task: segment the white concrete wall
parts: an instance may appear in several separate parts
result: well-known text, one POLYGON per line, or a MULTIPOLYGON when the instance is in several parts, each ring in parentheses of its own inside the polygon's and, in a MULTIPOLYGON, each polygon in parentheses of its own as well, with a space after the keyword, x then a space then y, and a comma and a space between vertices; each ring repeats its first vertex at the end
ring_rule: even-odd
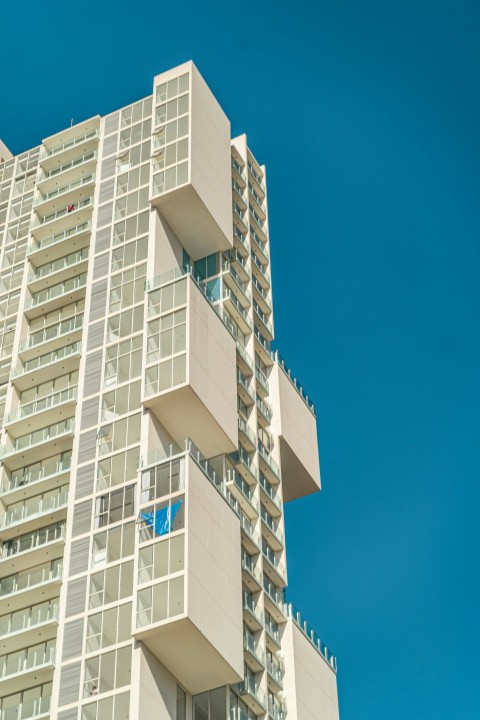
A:
POLYGON ((189 373, 188 382, 194 391, 231 443, 231 447, 216 446, 214 442, 209 450, 203 450, 207 455, 212 456, 227 451, 232 451, 237 447, 238 437, 238 422, 236 392, 236 349, 234 341, 221 320, 211 307, 194 282, 189 280, 189 317, 188 321, 189 343, 189 373))
MULTIPOLYGON (((188 472, 187 567, 187 600, 188 616, 230 667, 229 680, 225 677, 225 682, 235 682, 234 672, 238 674, 237 681, 243 679, 243 637, 241 568, 239 560, 241 556, 241 544, 239 520, 229 506, 194 463, 190 459, 188 472)), ((218 686, 225 684, 219 681, 218 686)))
POLYGON ((285 661, 284 690, 286 694, 288 720, 339 720, 339 714, 336 675, 328 664, 293 621, 289 619, 286 625, 282 641, 282 649, 285 661))
POLYGON ((7 160, 12 158, 13 156, 12 154, 3 142, 4 141, 0 140, 0 162, 3 162, 7 160))
POLYGON ((316 420, 302 398, 279 365, 275 362, 270 375, 269 382, 273 411, 272 430, 275 436, 280 438, 280 448, 283 488, 285 501, 292 500, 320 489, 320 472, 316 420))
POLYGON ((138 692, 138 697, 134 703, 134 708, 138 708, 138 714, 134 711, 134 717, 143 720, 176 720, 177 681, 151 652, 144 645, 139 645, 135 651, 140 655, 137 682, 133 684, 132 696, 138 692))

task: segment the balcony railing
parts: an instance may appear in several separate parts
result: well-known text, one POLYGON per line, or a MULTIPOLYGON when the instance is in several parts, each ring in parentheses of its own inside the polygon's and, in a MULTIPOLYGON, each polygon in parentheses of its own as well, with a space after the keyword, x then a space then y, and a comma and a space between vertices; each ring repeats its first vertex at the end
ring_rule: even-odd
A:
POLYGON ((63 347, 57 350, 47 353, 26 361, 17 369, 12 370, 10 376, 12 379, 37 370, 68 358, 76 354, 80 355, 81 351, 81 343, 77 342, 63 347))
POLYGON ((264 374, 258 367, 255 367, 255 374, 258 382, 268 395, 269 391, 269 386, 267 377, 264 374))
POLYGON ((64 435, 70 434, 74 432, 74 418, 70 418, 42 429, 17 438, 13 441, 8 441, 0 446, 0 459, 11 455, 31 447, 37 446, 64 435))
POLYGON ((33 224, 34 229, 48 224, 66 216, 81 209, 89 207, 93 207, 93 197, 91 197, 68 206, 62 210, 57 211, 49 215, 43 217, 33 224))
POLYGON ((28 570, 5 577, 0 580, 0 598, 3 599, 19 593, 31 590, 35 590, 50 582, 61 581, 62 577, 63 568, 61 560, 57 560, 43 565, 31 570, 28 570))
POLYGON ((93 182, 95 178, 94 174, 90 174, 89 176, 83 177, 79 180, 65 185, 43 195, 40 194, 34 203, 34 208, 44 203, 44 202, 54 198, 72 191, 73 190, 93 182))
POLYGON ((256 398, 256 402, 257 406, 268 422, 269 424, 272 418, 272 412, 271 408, 267 402, 257 395, 256 398))
POLYGON ((262 505, 261 508, 261 516, 262 520, 267 526, 271 531, 280 544, 284 545, 284 538, 283 533, 281 529, 278 525, 273 519, 262 505))
POLYGON ((243 432, 254 446, 256 445, 256 438, 254 433, 248 425, 243 418, 239 417, 238 422, 239 431, 243 432))
POLYGON ((243 169, 241 165, 237 162, 235 158, 232 157, 232 166, 236 171, 239 175, 243 177, 243 169))
POLYGON ((257 603, 254 601, 251 593, 244 592, 243 599, 244 601, 243 606, 247 609, 253 614, 260 624, 263 624, 263 616, 262 612, 259 608, 257 603))
POLYGON ((75 147, 89 140, 99 137, 98 130, 94 130, 87 133, 68 142, 62 143, 55 146, 49 150, 43 145, 40 154, 40 159, 43 159, 47 157, 51 157, 73 147, 75 147))
MULTIPOLYGON (((258 214, 253 207, 250 207, 250 213, 254 220, 260 228, 261 229, 263 230, 264 222, 264 221, 258 214)), ((261 246, 265 244, 262 240, 259 244, 261 245, 261 246)))
POLYGON ((32 309, 41 305, 43 305, 57 298, 60 298, 81 289, 85 288, 87 283, 87 273, 82 273, 82 274, 58 284, 38 292, 33 295, 30 301, 25 304, 25 309, 32 309))
POLYGON ((267 269, 260 261, 254 252, 252 250, 251 255, 252 259, 255 265, 261 273, 264 278, 269 285, 271 284, 271 280, 270 275, 267 269))
POLYGON ((21 632, 38 626, 57 621, 58 619, 58 600, 52 600, 37 604, 29 607, 0 617, 0 638, 15 633, 21 632))
POLYGON ((265 662, 260 648, 258 644, 255 640, 253 634, 247 630, 244 633, 244 649, 251 653, 257 660, 264 667, 265 662))
POLYGON ((274 357, 298 393, 304 401, 311 412, 315 415, 315 407, 312 401, 311 401, 301 385, 293 375, 283 359, 277 351, 275 351, 274 357))
POLYGON ((24 350, 55 339, 81 329, 83 326, 83 314, 79 314, 64 320, 59 323, 35 332, 28 336, 27 339, 20 344, 20 351, 24 350))
POLYGON ((249 519, 242 513, 240 518, 241 522, 241 527, 249 538, 250 538, 255 545, 259 548, 261 543, 260 535, 255 531, 253 526, 249 519))
POLYGON ((250 397, 253 403, 254 398, 253 391, 250 386, 250 383, 246 377, 237 366, 237 383, 242 386, 247 393, 250 397))
POLYGON ((55 641, 53 640, 7 655, 0 656, 0 679, 5 680, 11 677, 54 664, 55 656, 55 641))
POLYGON ((229 274, 233 279, 238 287, 246 298, 251 302, 251 296, 250 292, 248 288, 248 283, 242 281, 238 274, 235 270, 230 261, 225 261, 222 267, 222 271, 229 274))
POLYGON ((28 503, 22 503, 20 506, 6 512, 0 519, 0 530, 11 527, 11 526, 45 514, 52 513, 62 508, 67 507, 68 501, 68 486, 65 486, 45 496, 43 495, 35 502, 35 498, 29 499, 28 503))
POLYGON ((278 494, 270 483, 261 471, 259 473, 259 484, 278 510, 281 511, 282 507, 282 503, 280 498, 278 494))
POLYGON ((283 681, 284 671, 282 667, 279 663, 274 661, 268 657, 267 658, 266 663, 266 667, 267 671, 276 683, 281 687, 283 687, 283 681))
POLYGON ((27 701, 18 703, 11 707, 0 710, 0 720, 35 720, 46 719, 50 717, 51 697, 49 696, 43 696, 27 701))
POLYGON ((250 356, 247 352, 245 348, 241 343, 237 341, 236 346, 237 351, 244 361, 249 368, 253 371, 253 362, 250 356))
POLYGON ((237 311, 243 319, 247 326, 252 330, 252 322, 248 315, 247 311, 241 304, 230 288, 223 286, 221 300, 229 300, 234 306, 237 311))
POLYGON ((77 225, 64 231, 50 236, 40 240, 33 238, 26 254, 45 249, 51 246, 62 242, 67 239, 88 231, 91 229, 91 225, 90 221, 88 221, 77 225))
POLYGON ((63 390, 51 394, 20 406, 8 416, 7 415, 3 423, 8 424, 63 404, 70 402, 75 401, 77 396, 77 386, 72 386, 63 390))
POLYGON ((38 267, 33 272, 29 274, 27 282, 29 283, 34 282, 68 268, 73 267, 87 260, 89 255, 89 248, 84 248, 80 250, 38 267))
POLYGON ((267 465, 276 477, 280 480, 281 474, 280 467, 268 452, 262 443, 258 441, 258 449, 259 453, 267 465))
POLYGON ((265 351, 268 357, 272 360, 274 360, 274 354, 269 345, 269 341, 262 335, 256 326, 254 328, 254 333, 255 337, 258 341, 265 351))
POLYGON ((245 247, 247 249, 248 249, 248 245, 246 237, 246 235, 241 232, 239 228, 235 225, 233 227, 233 231, 234 235, 238 238, 245 247))
POLYGON ((282 579, 286 579, 286 569, 284 564, 278 557, 274 550, 266 543, 264 539, 262 541, 262 551, 264 556, 282 579))
POLYGON ((254 310, 257 314, 261 320, 263 324, 267 329, 269 333, 273 336, 273 327, 270 319, 261 309, 254 299, 253 301, 253 306, 254 310))
POLYGON ((275 585, 264 575, 264 591, 283 615, 287 616, 287 606, 283 599, 283 594, 279 592, 275 585))
POLYGON ((248 162, 248 169, 262 191, 264 192, 263 179, 255 169, 252 163, 248 162))
POLYGON ((58 461, 50 462, 28 466, 19 470, 12 472, 11 477, 3 480, 1 488, 1 493, 7 493, 19 488, 27 486, 45 480, 52 479, 69 471, 71 463, 71 457, 69 453, 64 459, 58 461))
POLYGON ((267 305, 271 308, 271 302, 270 300, 268 291, 263 288, 255 277, 256 276, 252 276, 252 283, 256 290, 261 296, 265 301, 267 305))
POLYGON ((258 704, 264 708, 266 707, 265 700, 265 694, 263 690, 259 685, 254 679, 255 678, 248 676, 243 682, 238 684, 236 687, 240 695, 249 695, 258 702, 258 704))
MULTIPOLYGON (((273 720, 285 720, 287 716, 286 715, 286 711, 284 705, 280 705, 279 703, 273 702, 269 697, 268 707, 268 711, 269 717, 273 720)), ((278 682, 277 680, 277 684, 281 684, 278 682)))
POLYGON ((337 659, 305 619, 304 620, 301 614, 292 603, 289 603, 286 608, 288 617, 291 617, 295 623, 316 649, 328 663, 333 670, 337 673, 337 659))
POLYGON ((47 172, 42 170, 37 174, 36 181, 38 183, 49 179, 70 169, 78 166, 88 162, 97 158, 97 152, 91 152, 64 164, 47 172))
POLYGON ((236 486, 240 491, 245 498, 258 514, 259 510, 259 502, 255 497, 249 485, 245 481, 239 474, 236 470, 229 470, 230 478, 233 474, 233 479, 236 486))
POLYGON ((239 448, 239 450, 234 452, 230 454, 231 461, 235 464, 243 464, 248 470, 251 475, 256 479, 258 478, 258 470, 251 457, 243 448, 239 448))
POLYGON ((4 559, 10 557, 34 550, 38 548, 65 538, 65 522, 54 524, 36 531, 17 537, 4 543, 0 551, 0 559, 4 559))

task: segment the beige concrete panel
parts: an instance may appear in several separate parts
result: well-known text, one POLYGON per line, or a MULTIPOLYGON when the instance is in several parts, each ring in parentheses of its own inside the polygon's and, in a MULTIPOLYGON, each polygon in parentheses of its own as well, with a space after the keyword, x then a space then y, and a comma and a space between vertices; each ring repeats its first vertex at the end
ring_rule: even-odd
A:
POLYGON ((305 636, 291 618, 285 628, 282 643, 285 664, 284 687, 287 699, 288 720, 339 720, 339 714, 336 675, 329 665, 305 636))
POLYGON ((272 429, 275 435, 280 438, 280 451, 284 500, 289 501, 316 491, 321 488, 316 419, 277 361, 272 368, 269 380, 273 411, 272 429))
POLYGON ((188 350, 189 364, 189 384, 223 431, 226 437, 228 446, 224 445, 211 448, 212 451, 203 450, 208 457, 221 453, 233 451, 238 446, 238 431, 236 401, 236 353, 235 342, 222 322, 194 282, 190 279, 189 284, 188 350))
POLYGON ((139 691, 138 718, 144 720, 165 720, 169 719, 176 720, 176 694, 177 682, 175 678, 165 667, 144 645, 140 645, 138 649, 140 655, 138 686, 139 691))
POLYGON ((12 154, 0 138, 0 163, 12 158, 13 156, 12 154))
POLYGON ((153 235, 154 239, 153 256, 153 275, 156 276, 182 266, 183 258, 183 248, 177 237, 164 218, 155 210, 153 210, 151 221, 153 225, 153 235))
POLYGON ((196 67, 192 64, 191 109, 191 183, 228 241, 229 246, 233 246, 232 227, 231 168, 230 132, 230 122, 202 77, 196 67))
POLYGON ((241 552, 241 537, 239 520, 223 498, 190 458, 188 474, 187 563, 187 600, 188 616, 224 659, 228 666, 224 682, 239 682, 243 676, 243 631, 242 608, 242 585, 240 560, 241 552))

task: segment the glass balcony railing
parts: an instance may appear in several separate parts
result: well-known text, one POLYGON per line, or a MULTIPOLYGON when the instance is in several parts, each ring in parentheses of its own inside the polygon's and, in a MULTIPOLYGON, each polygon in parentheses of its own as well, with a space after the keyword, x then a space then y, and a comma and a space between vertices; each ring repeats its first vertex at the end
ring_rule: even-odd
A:
POLYGON ((235 190, 242 199, 243 200, 245 200, 244 192, 244 188, 242 188, 236 180, 232 180, 232 189, 235 190))
POLYGON ((284 671, 282 666, 277 662, 268 657, 267 656, 266 664, 266 668, 268 673, 279 686, 283 688, 283 681, 284 671))
MULTIPOLYGON (((286 711, 284 705, 273 701, 269 697, 268 707, 268 711, 269 717, 273 720, 286 720, 286 711)), ((277 684, 281 685, 280 684, 277 680, 277 684)), ((283 680, 282 685, 283 687, 283 680)))
POLYGON ((250 631, 246 630, 244 633, 244 649, 251 653, 257 660, 263 667, 265 664, 262 651, 255 639, 253 635, 250 631))
POLYGON ((233 233, 241 242, 245 247, 247 249, 248 249, 248 245, 246 235, 241 232, 239 228, 235 225, 234 225, 233 229, 233 233))
POLYGON ((252 322, 248 316, 247 310, 242 306, 232 291, 228 288, 224 286, 222 289, 222 300, 229 300, 233 304, 237 311, 241 316, 249 328, 252 329, 252 322))
MULTIPOLYGON (((261 230, 263 230, 264 225, 264 221, 258 214, 253 207, 250 207, 250 214, 261 230)), ((264 244, 266 243, 261 243, 264 244)))
POLYGON ((237 162, 235 158, 232 157, 232 166, 241 177, 243 177, 243 169, 241 165, 237 162))
POLYGON ((251 302, 251 296, 250 292, 248 288, 248 283, 242 281, 238 274, 235 270, 230 261, 225 261, 222 267, 222 271, 229 274, 233 279, 238 287, 246 298, 251 302))
POLYGON ((254 310, 257 314, 261 320, 263 324, 267 329, 271 336, 273 336, 273 327, 270 319, 261 309, 254 299, 253 301, 253 306, 254 310))
POLYGON ((65 208, 56 212, 40 218, 33 224, 33 228, 37 228, 48 224, 79 210, 89 207, 93 207, 93 197, 90 197, 76 203, 69 205, 65 208))
POLYGON ((252 559, 248 554, 249 553, 244 552, 242 556, 242 567, 250 573, 260 585, 261 583, 261 575, 260 571, 256 568, 254 563, 252 559))
POLYGON ((251 457, 243 448, 239 448, 239 450, 234 452, 230 454, 231 461, 235 464, 243 464, 248 470, 251 475, 256 479, 258 478, 258 470, 251 457))
POLYGON ((260 548, 261 541, 259 533, 255 531, 253 526, 249 519, 242 513, 240 518, 241 522, 241 527, 247 535, 258 548, 260 548))
POLYGON ((40 240, 33 238, 32 239, 28 249, 27 254, 33 252, 45 249, 53 245, 63 242, 63 241, 88 231, 91 229, 91 223, 89 221, 76 225, 75 226, 64 231, 50 236, 40 240))
POLYGON ((96 159, 98 153, 94 152, 91 152, 66 163, 47 172, 42 170, 37 174, 36 181, 37 183, 41 183, 42 181, 47 180, 71 169, 96 159))
POLYGON ((254 398, 253 391, 251 388, 249 380, 247 378, 237 366, 237 383, 242 386, 247 393, 250 397, 253 403, 254 398))
POLYGON ((260 470, 259 475, 259 483, 261 487, 271 500, 277 509, 281 511, 282 507, 282 503, 280 497, 274 488, 266 478, 260 470))
POLYGON ((77 342, 63 347, 58 350, 53 351, 26 361, 22 365, 16 369, 12 370, 10 376, 12 379, 48 366, 66 359, 75 355, 80 355, 81 351, 81 343, 77 342))
POLYGON ((225 253, 225 256, 229 262, 238 262, 249 276, 250 274, 247 264, 247 260, 241 255, 237 249, 233 249, 235 250, 230 250, 225 253))
POLYGON ((20 406, 8 416, 5 417, 4 423, 6 424, 17 421, 35 414, 40 413, 57 406, 70 402, 75 401, 77 397, 77 386, 72 386, 63 390, 51 394, 20 406))
POLYGON ((31 300, 25 304, 25 309, 32 309, 41 305, 43 305, 57 298, 60 298, 81 289, 86 288, 87 278, 87 273, 82 273, 82 274, 58 284, 33 294, 31 300))
POLYGON ((18 488, 23 487, 45 480, 54 478, 70 470, 71 460, 71 453, 64 453, 64 458, 52 462, 38 463, 20 469, 12 472, 10 477, 3 480, 1 487, 1 492, 6 493, 10 492, 18 488))
POLYGON ((248 228, 248 221, 246 217, 246 214, 235 202, 233 206, 233 211, 234 217, 237 217, 244 226, 248 228))
POLYGON ((254 433, 248 425, 243 418, 239 417, 238 422, 239 431, 243 432, 250 441, 255 447, 256 444, 256 438, 254 433))
POLYGON ((268 340, 262 335, 256 326, 254 328, 254 333, 255 337, 263 348, 271 360, 274 360, 274 353, 270 348, 270 344, 268 340))
POLYGON ((51 696, 44 696, 18 703, 13 706, 0 710, 0 720, 47 720, 50 716, 51 696))
POLYGON ((34 550, 38 548, 60 540, 64 540, 65 536, 65 523, 61 522, 40 529, 15 538, 4 543, 0 551, 0 559, 4 559, 10 557, 34 550))
POLYGON ((5 680, 8 678, 54 664, 56 644, 54 639, 53 640, 30 647, 20 651, 6 655, 0 656, 0 679, 5 680))
POLYGON ((260 441, 258 444, 258 449, 259 453, 267 465, 276 477, 280 480, 280 467, 268 452, 263 444, 260 441))
POLYGON ((264 416, 269 424, 272 418, 272 412, 271 408, 267 402, 257 395, 256 398, 256 403, 258 408, 264 416))
POLYGON ((0 579, 0 598, 3 599, 22 592, 39 589, 50 582, 61 581, 62 577, 63 567, 61 560, 56 560, 25 571, 20 572, 0 579))
POLYGON ((248 189, 251 196, 252 196, 262 212, 265 212, 264 203, 263 199, 258 194, 255 189, 251 184, 249 184, 248 189))
POLYGON ((18 506, 8 510, 0 519, 0 530, 11 527, 13 525, 27 521, 41 516, 45 514, 52 513, 62 508, 66 508, 68 503, 68 485, 67 485, 44 494, 38 497, 34 497, 24 502, 18 504, 18 506))
POLYGON ((287 607, 283 599, 283 595, 277 588, 268 578, 267 576, 264 576, 264 591, 272 601, 285 617, 287 616, 287 607))
POLYGON ((54 622, 58 620, 58 600, 49 600, 0 617, 0 638, 16 633, 31 629, 49 623, 54 622))
POLYGON ((44 202, 67 193, 71 192, 73 190, 91 183, 95 181, 95 176, 92 174, 82 178, 81 179, 63 186, 45 194, 45 195, 40 194, 38 198, 35 201, 33 206, 36 207, 44 202))
POLYGON ((264 278, 269 285, 271 284, 271 280, 270 275, 267 269, 267 267, 262 264, 259 259, 256 255, 252 249, 251 256, 253 261, 255 265, 261 273, 264 278))
POLYGON ((244 361, 249 368, 253 371, 253 362, 250 356, 243 345, 237 341, 236 346, 237 351, 244 361))
POLYGON ((286 579, 286 569, 284 564, 279 558, 274 550, 262 539, 262 551, 264 556, 282 579, 286 579))
POLYGON ((249 503, 254 509, 258 514, 259 508, 259 502, 255 497, 249 485, 245 481, 239 474, 236 470, 229 470, 230 478, 233 474, 233 480, 236 486, 249 503))
POLYGON ((249 610, 249 612, 253 614, 260 624, 263 624, 263 616, 262 612, 258 606, 258 605, 254 600, 252 594, 245 592, 243 598, 243 604, 244 608, 249 610))
POLYGON ((40 430, 25 435, 18 438, 13 441, 9 440, 0 446, 0 459, 21 451, 27 449, 37 446, 57 438, 63 435, 73 434, 74 430, 74 418, 70 418, 66 420, 49 426, 40 430))
POLYGON ((238 691, 240 695, 250 695, 254 699, 265 709, 265 694, 263 690, 258 683, 253 677, 249 676, 241 683, 236 686, 238 691))
POLYGON ((55 146, 49 150, 44 146, 42 146, 40 154, 40 160, 48 157, 52 157, 68 149, 75 147, 84 143, 89 140, 91 140, 99 137, 98 130, 94 130, 87 133, 70 141, 63 143, 59 144, 55 146))
POLYGON ((61 271, 80 264, 88 259, 89 253, 89 248, 84 248, 80 250, 40 266, 30 273, 27 281, 28 283, 40 280, 61 271))
POLYGON ((29 335, 26 340, 21 343, 19 350, 21 351, 58 338, 81 329, 83 326, 83 314, 79 314, 64 320, 59 323, 35 332, 29 335))
POLYGON ((269 393, 269 386, 267 377, 264 374, 258 367, 255 367, 255 374, 258 382, 267 394, 269 393))
POLYGON ((295 623, 336 673, 337 670, 337 659, 305 619, 304 620, 301 614, 291 602, 286 607, 287 616, 292 618, 295 623))
POLYGON ((252 276, 252 283, 254 287, 259 294, 263 299, 268 306, 270 309, 271 307, 271 302, 268 291, 263 288, 255 277, 256 276, 252 276))
POLYGON ((262 505, 261 508, 261 516, 262 520, 267 526, 271 531, 279 543, 282 545, 284 544, 284 538, 282 530, 262 505))
POLYGON ((256 181, 263 193, 264 191, 263 178, 255 169, 252 163, 248 162, 248 169, 251 174, 256 181))
POLYGON ((275 351, 274 357, 277 362, 284 372, 300 396, 304 401, 311 412, 315 415, 315 406, 309 398, 301 385, 293 375, 283 359, 277 351, 275 351))

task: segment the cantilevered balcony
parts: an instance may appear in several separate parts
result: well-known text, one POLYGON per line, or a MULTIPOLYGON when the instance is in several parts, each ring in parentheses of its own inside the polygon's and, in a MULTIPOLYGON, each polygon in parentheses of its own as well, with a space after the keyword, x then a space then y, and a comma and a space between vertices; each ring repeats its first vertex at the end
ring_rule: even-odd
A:
POLYGON ((315 415, 313 406, 301 387, 277 355, 270 377, 270 383, 272 402, 276 410, 272 423, 272 431, 279 439, 281 472, 283 483, 283 495, 286 502, 311 493, 320 489, 320 473, 315 415))
POLYGON ((266 538, 272 548, 276 551, 281 551, 284 546, 284 537, 283 532, 276 521, 270 515, 262 503, 260 513, 263 525, 264 526, 262 530, 263 534, 266 538))
POLYGON ((55 169, 76 158, 92 151, 98 145, 99 139, 99 130, 95 128, 54 144, 56 137, 45 140, 40 152, 39 161, 44 170, 49 171, 55 169))
POLYGON ((250 592, 244 592, 243 596, 244 622, 252 632, 260 631, 263 626, 263 614, 254 598, 253 594, 250 592))
POLYGON ((259 481, 261 492, 260 494, 262 503, 264 504, 268 511, 272 516, 277 517, 282 513, 282 503, 278 488, 278 484, 275 488, 260 470, 259 477, 259 481))
POLYGON ((265 608, 277 623, 283 623, 286 621, 287 613, 287 607, 283 599, 282 591, 276 587, 274 583, 270 580, 268 576, 264 575, 263 588, 265 592, 264 598, 265 600, 265 608))
POLYGON ((35 266, 59 259, 66 255, 88 247, 91 235, 91 222, 88 220, 77 224, 73 218, 70 226, 64 230, 58 232, 54 232, 40 239, 32 237, 27 248, 27 255, 29 259, 35 266))
POLYGON ((235 157, 232 157, 232 168, 234 172, 233 177, 235 181, 245 188, 246 184, 245 175, 245 167, 240 164, 235 157))
POLYGON ((245 628, 244 633, 244 649, 245 661, 249 668, 255 673, 260 671, 264 668, 265 662, 264 657, 264 653, 254 635, 248 628, 245 628))
POLYGON ((39 266, 29 273, 27 280, 28 288, 32 294, 42 290, 49 286, 58 284, 81 274, 86 271, 88 265, 89 249, 85 248, 68 254, 39 266))
POLYGON ((90 151, 80 155, 76 155, 72 160, 67 160, 63 163, 49 170, 42 169, 38 172, 36 178, 36 186, 42 194, 46 194, 56 189, 81 178, 90 176, 94 172, 97 161, 97 151, 90 151))
POLYGON ((74 385, 48 395, 20 405, 8 415, 4 419, 4 424, 11 436, 17 438, 29 432, 31 433, 62 419, 70 417, 74 414, 77 397, 77 386, 74 385))
POLYGON ((31 387, 78 369, 81 355, 81 343, 76 342, 68 345, 65 345, 56 350, 37 356, 23 363, 19 362, 17 366, 11 370, 10 379, 13 384, 19 392, 31 387))
POLYGON ((49 287, 34 293, 29 301, 26 302, 24 313, 29 320, 57 309, 68 303, 76 302, 85 296, 85 290, 87 282, 87 272, 81 274, 49 287))
POLYGON ((49 560, 56 559, 62 555, 65 538, 65 522, 59 522, 17 537, 4 543, 0 551, 0 578, 24 570, 30 566, 47 562, 49 560))
POLYGON ((61 559, 57 559, 20 572, 9 575, 0 579, 0 599, 11 612, 37 602, 40 596, 43 601, 59 597, 63 569, 61 559))
POLYGON ((248 454, 254 451, 257 443, 256 439, 255 434, 243 418, 239 417, 238 423, 239 431, 239 439, 243 447, 248 454))
POLYGON ((37 643, 54 639, 56 635, 59 614, 58 597, 20 609, 0 617, 0 653, 4 655, 37 643))
POLYGON ((252 269, 253 275, 257 280, 259 284, 264 290, 268 291, 271 286, 271 278, 266 264, 262 264, 262 263, 252 248, 251 255, 252 261, 252 269))
POLYGON ((161 278, 147 285, 148 314, 146 368, 143 402, 164 426, 174 440, 180 441, 187 433, 206 455, 211 457, 234 449, 238 442, 235 375, 236 369, 235 343, 214 309, 190 275, 184 275, 172 282, 171 275, 166 282, 161 278), (175 331, 175 341, 169 344, 164 342, 166 336, 162 329, 165 323, 174 318, 181 323, 175 331))
POLYGON ((91 173, 87 175, 55 188, 43 194, 40 191, 35 198, 33 206, 35 211, 39 217, 44 217, 55 212, 60 208, 64 206, 66 202, 76 205, 91 194, 95 186, 95 175, 91 173))
POLYGON ((249 676, 241 683, 236 686, 236 689, 239 695, 252 711, 257 716, 265 714, 266 708, 266 704, 265 693, 258 683, 254 678, 249 676))
POLYGON ((248 517, 242 512, 240 518, 240 524, 242 532, 242 544, 250 554, 255 554, 259 552, 261 545, 261 538, 259 533, 255 530, 254 526, 248 517))
POLYGON ((242 674, 243 662, 243 633, 241 595, 241 575, 238 560, 241 547, 238 517, 226 501, 224 484, 211 465, 189 441, 184 452, 169 453, 163 464, 150 466, 148 458, 142 469, 142 499, 145 504, 139 527, 139 575, 135 590, 137 594, 137 613, 134 637, 145 645, 190 692, 195 693, 238 681, 242 674), (178 526, 173 518, 166 532, 158 535, 143 518, 165 504, 165 493, 174 493, 170 501, 172 510, 181 502, 184 508, 181 522, 178 526), (155 557, 167 547, 164 543, 171 543, 170 548, 175 547, 175 562, 169 577, 155 575, 155 557), (168 477, 168 488, 159 480, 168 477))
POLYGON ((2 693, 8 695, 34 684, 41 684, 51 679, 54 666, 56 646, 54 639, 32 646, 16 652, 0 656, 0 677, 2 693))
POLYGON ((249 406, 254 403, 254 391, 252 385, 250 381, 238 367, 237 369, 237 390, 238 394, 246 405, 249 406))
POLYGON ((65 485, 69 478, 71 462, 71 452, 66 452, 35 464, 23 467, 10 473, 4 470, 0 490, 0 497, 3 503, 8 505, 33 496, 65 485))
POLYGON ((86 222, 90 219, 93 208, 93 197, 88 197, 76 203, 67 203, 67 205, 49 215, 40 218, 31 226, 31 233, 36 240, 45 240, 54 235, 70 229, 73 225, 77 226, 86 222))
POLYGON ((8 439, 0 448, 0 459, 9 471, 16 470, 24 466, 37 462, 50 455, 64 452, 71 449, 74 430, 74 417, 59 422, 19 437, 15 439, 8 439))
POLYGON ((48 694, 31 700, 26 700, 0 710, 0 720, 48 720, 50 717, 51 698, 48 694))
POLYGON ((260 283, 255 276, 252 277, 253 295, 254 299, 265 314, 271 313, 272 308, 271 293, 269 290, 264 288, 260 283))
POLYGON ((244 477, 249 485, 255 483, 258 478, 258 469, 250 454, 246 452, 243 448, 238 448, 240 449, 229 456, 231 460, 240 474, 244 477))
POLYGON ((280 468, 272 456, 267 450, 263 444, 259 441, 258 443, 259 463, 260 470, 270 483, 277 484, 279 483, 281 476, 280 468))
POLYGON ((254 166, 253 162, 249 161, 247 164, 249 173, 249 178, 254 180, 255 182, 254 184, 250 183, 260 197, 264 197, 265 193, 264 184, 264 178, 262 172, 254 166))
POLYGON ((24 363, 44 355, 51 354, 65 346, 73 344, 81 339, 84 315, 82 311, 59 322, 31 332, 24 341, 20 343, 19 350, 19 356, 24 363))
POLYGON ((228 471, 227 480, 227 486, 231 493, 236 499, 242 510, 249 519, 254 520, 258 517, 260 509, 259 503, 254 494, 254 486, 250 487, 246 482, 239 474, 236 470, 233 469, 228 471))
POLYGON ((66 513, 68 502, 68 485, 63 486, 8 506, 5 514, 0 517, 0 539, 4 542, 22 533, 31 532, 48 523, 54 523, 66 518, 66 513))
MULTIPOLYGON (((266 667, 268 675, 267 677, 268 687, 271 692, 280 692, 283 688, 284 669, 282 664, 278 661, 269 656, 272 653, 267 654, 266 667)), ((270 702, 269 704, 269 713, 270 711, 270 702)))

